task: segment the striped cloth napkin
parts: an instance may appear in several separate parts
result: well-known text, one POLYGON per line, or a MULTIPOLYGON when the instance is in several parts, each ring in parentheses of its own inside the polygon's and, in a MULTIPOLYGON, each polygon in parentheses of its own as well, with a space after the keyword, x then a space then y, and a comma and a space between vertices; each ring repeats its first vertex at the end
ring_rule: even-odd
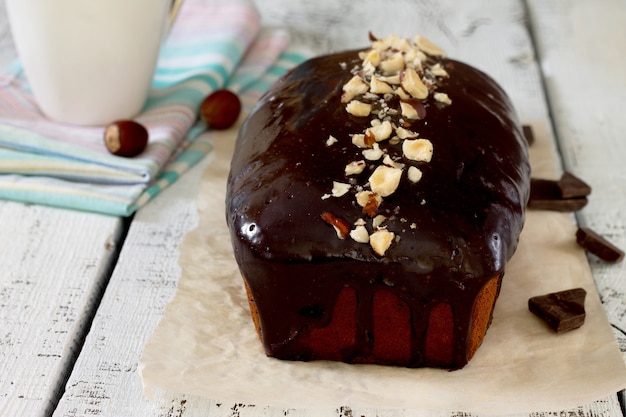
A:
POLYGON ((122 216, 131 215, 211 151, 211 132, 197 117, 197 110, 202 99, 212 91, 226 87, 239 94, 244 104, 244 110, 249 108, 280 75, 306 58, 306 53, 289 50, 286 32, 279 30, 262 30, 258 12, 248 0, 222 0, 218 1, 186 0, 163 47, 153 82, 151 93, 143 112, 135 119, 149 129, 150 141, 146 151, 134 158, 124 158, 110 155, 103 144, 103 127, 86 127, 62 124, 47 119, 38 111, 18 61, 0 73, 0 198, 122 216))

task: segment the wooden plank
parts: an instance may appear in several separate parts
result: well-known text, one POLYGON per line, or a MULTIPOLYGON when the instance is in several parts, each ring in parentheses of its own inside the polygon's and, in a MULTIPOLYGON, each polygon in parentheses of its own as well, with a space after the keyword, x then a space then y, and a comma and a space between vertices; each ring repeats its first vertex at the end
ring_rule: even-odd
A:
MULTIPOLYGON (((55 416, 97 415, 102 416, 277 416, 281 415, 304 416, 352 415, 419 416, 425 414, 413 411, 358 409, 345 406, 331 410, 287 410, 243 404, 224 403, 202 398, 157 393, 155 403, 144 398, 136 368, 143 344, 157 324, 167 302, 174 296, 180 272, 177 263, 177 248, 182 238, 197 222, 194 204, 196 185, 205 161, 136 215, 121 256, 95 320, 55 416)), ((394 1, 392 7, 375 0, 352 2, 288 0, 257 0, 266 24, 276 26, 290 25, 296 43, 309 46, 318 53, 361 46, 367 42, 367 29, 382 35, 393 32, 408 36, 418 32, 423 33, 449 51, 450 55, 477 65, 496 77, 505 87, 518 107, 522 120, 535 124, 546 134, 550 135, 550 124, 538 67, 534 59, 534 51, 524 22, 524 8, 520 0, 495 1, 477 0, 464 2, 424 0, 418 2, 407 0, 394 1)), ((590 416, 619 416, 619 405, 614 395, 604 400, 570 411, 571 415, 590 416)), ((437 413, 426 413, 432 417, 437 413)))
POLYGON ((123 230, 121 221, 113 217, 7 202, 0 202, 0 305, 0 365, 0 416, 47 415, 57 402, 65 380, 70 372, 109 276, 123 230))

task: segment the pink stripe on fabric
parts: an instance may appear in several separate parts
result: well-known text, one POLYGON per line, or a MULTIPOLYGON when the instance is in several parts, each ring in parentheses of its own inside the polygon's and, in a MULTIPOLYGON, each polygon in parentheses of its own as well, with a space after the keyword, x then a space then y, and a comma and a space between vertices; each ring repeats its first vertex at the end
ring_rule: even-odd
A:
POLYGON ((19 89, 21 86, 21 82, 16 86, 10 86, 6 89, 0 89, 4 112, 0 113, 1 116, 16 117, 21 117, 29 119, 37 119, 42 117, 34 100, 31 94, 26 93, 19 89))
POLYGON ((225 29, 232 29, 234 24, 238 24, 245 23, 245 25, 241 26, 248 35, 248 39, 251 39, 257 31, 260 24, 260 18, 255 8, 242 4, 215 4, 215 5, 186 2, 180 12, 180 15, 171 30, 169 35, 174 42, 179 38, 189 39, 189 35, 196 35, 199 33, 204 37, 210 37, 212 33, 219 33, 225 29))

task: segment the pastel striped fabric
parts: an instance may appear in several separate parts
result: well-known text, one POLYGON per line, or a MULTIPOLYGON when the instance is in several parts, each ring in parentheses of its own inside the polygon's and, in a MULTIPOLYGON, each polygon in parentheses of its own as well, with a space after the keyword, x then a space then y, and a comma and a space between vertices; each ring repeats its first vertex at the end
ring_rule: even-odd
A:
POLYGON ((202 99, 214 89, 226 87, 238 93, 247 110, 280 75, 306 58, 306 53, 289 51, 287 34, 279 30, 262 30, 256 9, 247 1, 204 2, 200 0, 186 0, 162 49, 150 96, 143 111, 136 119, 149 129, 150 141, 147 150, 136 158, 121 158, 109 154, 102 143, 103 127, 85 127, 65 125, 49 120, 40 114, 18 63, 13 64, 0 73, 0 198, 124 216, 130 215, 168 186, 211 151, 212 132, 197 118, 197 109, 202 99))

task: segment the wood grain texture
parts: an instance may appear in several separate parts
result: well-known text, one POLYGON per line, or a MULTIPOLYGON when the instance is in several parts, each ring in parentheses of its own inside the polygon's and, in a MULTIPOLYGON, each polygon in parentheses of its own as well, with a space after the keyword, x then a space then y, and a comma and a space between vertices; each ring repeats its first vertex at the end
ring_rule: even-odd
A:
POLYGON ((118 218, 8 202, 0 202, 0 308, 0 416, 45 416, 54 408, 77 355, 107 282, 122 233, 122 223, 118 218))
MULTIPOLYGON (((626 60, 622 52, 626 49, 626 0, 603 0, 601 4, 581 1, 565 2, 557 0, 530 0, 530 7, 538 53, 545 78, 545 83, 564 166, 571 172, 588 182, 593 188, 588 205, 577 214, 579 224, 593 229, 622 249, 626 248, 626 141, 626 117, 622 114, 626 108, 626 60)), ((596 284, 626 361, 626 262, 608 264, 591 255, 589 259, 596 284)))
POLYGON ((82 416, 87 415, 110 416, 158 416, 178 415, 170 413, 170 406, 160 407, 145 398, 137 368, 137 364, 145 341, 156 326, 166 305, 175 293, 180 271, 178 264, 178 248, 183 238, 196 224, 195 197, 200 176, 208 159, 184 175, 174 187, 167 189, 152 202, 137 212, 131 225, 118 263, 114 271, 84 347, 67 384, 65 393, 53 415, 58 416, 82 416))
MULTIPOLYGON (((178 247, 184 235, 196 225, 195 194, 202 171, 209 161, 204 161, 136 214, 116 266, 78 359, 73 363, 87 319, 105 283, 107 261, 111 258, 123 226, 119 219, 11 203, 0 203, 0 297, 0 416, 44 415, 65 416, 265 416, 304 416, 475 417, 466 413, 433 413, 404 410, 357 409, 347 406, 323 410, 280 409, 217 401, 196 397, 157 393, 154 402, 145 398, 136 367, 144 343, 156 326, 168 301, 174 296, 179 276, 178 247), (60 402, 55 406, 64 374, 74 365, 60 402)), ((624 142, 618 138, 626 131, 625 119, 616 113, 624 104, 626 63, 614 56, 614 49, 624 51, 624 11, 624 0, 581 1, 529 0, 528 9, 522 0, 479 0, 463 1, 410 0, 345 2, 329 0, 256 0, 267 26, 289 26, 294 42, 320 53, 364 46, 368 29, 382 36, 392 32, 407 36, 420 32, 441 45, 453 57, 466 61, 493 75, 511 95, 523 122, 533 124, 540 134, 552 135, 553 126, 559 138, 565 166, 595 186, 591 204, 579 215, 579 220, 625 246, 623 179, 624 142), (614 28, 580 24, 586 14, 596 22, 613 22, 614 28), (582 79, 594 81, 585 84, 584 94, 578 95, 582 79), (537 59, 528 24, 532 28, 540 64, 537 59), (587 65, 591 59, 581 59, 579 53, 604 65, 587 65), (599 41, 603 46, 596 51, 588 46, 599 41), (607 172, 618 181, 606 183, 607 172)), ((610 267, 591 259, 593 271, 622 352, 626 352, 626 294, 623 281, 625 264, 610 267)), ((616 395, 569 411, 537 413, 532 417, 567 415, 586 417, 610 417, 622 415, 616 395)), ((0 20, 0 63, 15 55, 5 44, 10 41, 4 16, 0 20)))

